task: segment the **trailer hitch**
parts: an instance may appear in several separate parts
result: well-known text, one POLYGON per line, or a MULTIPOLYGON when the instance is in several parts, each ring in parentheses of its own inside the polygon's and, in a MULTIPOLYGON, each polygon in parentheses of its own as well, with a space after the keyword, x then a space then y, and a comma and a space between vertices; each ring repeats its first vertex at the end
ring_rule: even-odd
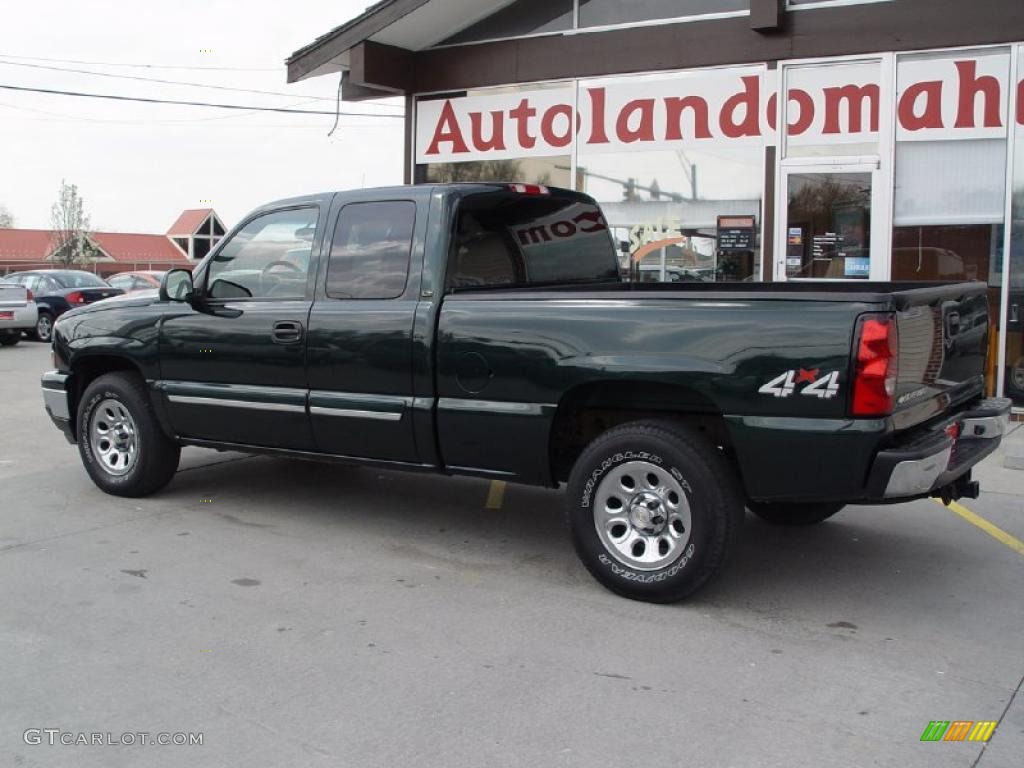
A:
POLYGON ((936 489, 931 494, 933 498, 939 498, 947 506, 952 502, 962 498, 976 499, 980 494, 980 483, 971 479, 971 473, 970 471, 950 483, 936 489))

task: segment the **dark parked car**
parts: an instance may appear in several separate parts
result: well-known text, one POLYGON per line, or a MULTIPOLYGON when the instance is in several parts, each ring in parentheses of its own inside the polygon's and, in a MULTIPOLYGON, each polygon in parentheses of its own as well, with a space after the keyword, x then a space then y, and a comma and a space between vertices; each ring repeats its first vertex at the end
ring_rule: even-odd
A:
POLYGON ((481 477, 550 486, 564 483, 574 544, 587 569, 608 588, 632 598, 661 602, 682 599, 714 576, 734 550, 746 506, 769 523, 818 524, 848 503, 976 496, 971 467, 999 446, 1010 401, 983 397, 988 327, 958 337, 955 357, 942 354, 958 317, 984 318, 985 284, 622 283, 602 210, 587 195, 526 184, 455 184, 344 192, 280 201, 253 212, 190 273, 170 270, 156 296, 140 294, 67 313, 54 327, 55 370, 42 377, 44 403, 55 424, 78 445, 85 469, 98 487, 111 494, 142 497, 173 479, 182 444, 481 477))
POLYGON ((114 288, 93 273, 81 270, 41 269, 10 274, 4 277, 4 281, 22 285, 33 293, 38 310, 38 315, 32 336, 39 341, 50 342, 55 319, 70 309, 124 293, 121 289, 114 288))

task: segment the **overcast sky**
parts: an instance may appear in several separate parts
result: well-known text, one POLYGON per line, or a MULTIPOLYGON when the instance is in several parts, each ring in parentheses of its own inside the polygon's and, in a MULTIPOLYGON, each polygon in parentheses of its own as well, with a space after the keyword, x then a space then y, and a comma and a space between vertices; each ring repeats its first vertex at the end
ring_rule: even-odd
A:
MULTIPOLYGON (((19 227, 46 229, 62 178, 78 185, 95 230, 164 233, 183 208, 214 207, 229 227, 256 205, 281 197, 328 190, 402 183, 402 119, 382 117, 342 117, 336 134, 327 138, 334 116, 257 113, 58 96, 0 89, 0 205, 9 209, 19 227)), ((332 111, 338 80, 333 74, 287 86, 284 60, 290 53, 364 10, 365 0, 292 0, 288 2, 209 0, 7 0, 0 15, 0 84, 98 93, 261 106, 285 106, 332 111), (275 96, 190 87, 17 66, 9 62, 285 93, 275 96), (154 65, 150 68, 48 61, 43 59, 154 65), (167 66, 242 68, 234 69, 163 69, 167 66)), ((342 104, 343 110, 395 115, 403 112, 401 99, 369 104, 342 104)))

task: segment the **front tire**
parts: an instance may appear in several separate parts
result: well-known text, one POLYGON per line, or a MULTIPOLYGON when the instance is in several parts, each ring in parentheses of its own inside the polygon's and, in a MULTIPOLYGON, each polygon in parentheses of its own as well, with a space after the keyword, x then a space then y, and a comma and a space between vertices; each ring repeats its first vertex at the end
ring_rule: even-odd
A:
POLYGON ((833 516, 844 508, 846 504, 834 502, 802 503, 770 502, 762 502, 748 501, 747 506, 754 514, 769 524, 783 526, 807 526, 820 523, 833 516))
POLYGON ((657 603, 677 602, 693 593, 719 572, 735 547, 743 519, 743 504, 736 475, 717 447, 696 432, 672 422, 632 422, 607 431, 587 446, 573 467, 567 490, 568 513, 575 549, 590 573, 607 588, 628 598, 657 603))
POLYGON ((107 494, 130 497, 146 496, 162 488, 174 477, 180 457, 180 447, 164 434, 158 422, 144 384, 137 374, 117 372, 100 376, 87 387, 82 397, 76 418, 79 451, 86 470, 93 482, 107 494))

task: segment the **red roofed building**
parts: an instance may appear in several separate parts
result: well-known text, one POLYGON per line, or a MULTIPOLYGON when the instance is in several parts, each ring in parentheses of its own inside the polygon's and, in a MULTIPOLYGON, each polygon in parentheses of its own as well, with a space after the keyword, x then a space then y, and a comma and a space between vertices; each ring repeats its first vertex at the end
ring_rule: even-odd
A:
MULTIPOLYGON (((90 232, 89 240, 98 255, 80 266, 103 276, 125 271, 159 269, 187 266, 202 258, 225 233, 224 225, 212 209, 184 210, 166 234, 103 232, 90 232)), ((33 229, 0 228, 0 274, 55 266, 53 233, 49 230, 33 229)))
POLYGON ((0 263, 5 263, 9 261, 21 261, 25 260, 34 261, 45 259, 52 249, 52 232, 45 230, 0 228, 0 263))

